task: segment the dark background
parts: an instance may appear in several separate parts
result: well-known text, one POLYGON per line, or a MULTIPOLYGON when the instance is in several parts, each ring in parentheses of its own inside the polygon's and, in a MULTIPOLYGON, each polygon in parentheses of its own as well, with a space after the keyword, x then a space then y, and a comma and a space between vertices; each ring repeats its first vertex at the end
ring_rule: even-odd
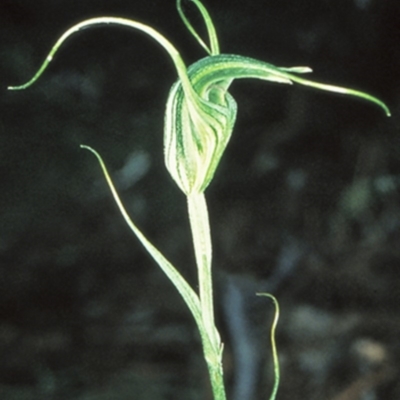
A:
MULTIPOLYGON (((0 5, 0 179, 0 395, 1 399, 97 399, 210 399, 207 376, 195 324, 175 290, 124 224, 112 200, 94 156, 78 148, 82 142, 100 151, 110 169, 132 218, 193 285, 197 285, 184 199, 164 169, 162 150, 163 111, 168 91, 177 74, 163 48, 141 33, 118 27, 102 27, 79 32, 66 42, 40 80, 26 91, 8 92, 5 87, 26 82, 38 68, 57 38, 69 27, 85 18, 106 15, 129 17, 153 26, 173 42, 188 64, 206 55, 182 25, 172 0, 125 1, 3 0, 0 5)), ((250 394, 252 382, 240 382, 249 370, 234 356, 252 346, 256 400, 268 398, 273 374, 267 338, 272 308, 267 300, 255 300, 255 291, 271 290, 281 302, 281 318, 277 338, 281 363, 280 399, 330 399, 335 400, 398 399, 400 283, 400 202, 399 90, 400 86, 400 3, 396 0, 340 0, 222 1, 206 2, 218 31, 222 52, 247 55, 281 66, 310 65, 315 80, 356 88, 374 94, 390 106, 393 116, 388 120, 379 108, 359 100, 298 87, 247 81, 234 82, 231 92, 240 106, 234 134, 211 186, 207 191, 213 238, 218 322, 226 347, 226 375, 229 388, 244 384, 250 394), (251 335, 244 337, 232 324, 234 315, 251 335)), ((187 7, 189 17, 200 20, 193 7, 187 7)), ((230 389, 232 400, 240 396, 230 389)))

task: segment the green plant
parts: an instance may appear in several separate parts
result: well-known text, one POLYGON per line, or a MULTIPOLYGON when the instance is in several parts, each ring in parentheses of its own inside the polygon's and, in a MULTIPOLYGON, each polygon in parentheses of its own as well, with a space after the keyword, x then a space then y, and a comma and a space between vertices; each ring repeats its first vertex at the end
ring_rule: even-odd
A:
MULTIPOLYGON (((178 51, 166 38, 149 26, 133 20, 114 17, 103 17, 86 20, 73 26, 60 37, 33 78, 21 86, 8 87, 12 90, 25 89, 34 83, 44 71, 63 42, 74 33, 86 27, 101 25, 121 25, 136 29, 147 34, 162 46, 171 58, 178 74, 178 79, 171 88, 167 102, 165 115, 164 148, 165 164, 174 181, 186 196, 198 274, 199 294, 194 291, 176 268, 150 243, 128 215, 119 197, 101 156, 89 146, 81 145, 81 147, 90 151, 97 157, 114 198, 125 221, 143 245, 169 278, 182 296, 193 316, 199 329, 205 358, 208 368, 215 400, 222 400, 226 399, 223 377, 222 359, 223 345, 215 324, 211 265, 212 255, 211 237, 207 207, 204 191, 210 183, 228 143, 234 126, 237 110, 236 102, 227 90, 235 79, 252 78, 279 83, 288 84, 296 83, 314 88, 358 97, 376 104, 389 116, 390 112, 387 106, 375 97, 363 92, 331 85, 311 81, 299 75, 311 72, 310 67, 279 67, 254 59, 238 55, 220 53, 218 40, 214 25, 208 12, 200 0, 191 0, 202 16, 208 35, 208 45, 199 35, 187 18, 182 8, 181 0, 177 0, 177 10, 186 27, 209 55, 187 68, 178 51)), ((271 341, 275 371, 275 383, 270 399, 275 399, 279 382, 279 367, 275 339, 275 331, 279 313, 278 302, 272 294, 262 293, 261 295, 271 298, 275 306, 275 317, 271 331, 271 341)))

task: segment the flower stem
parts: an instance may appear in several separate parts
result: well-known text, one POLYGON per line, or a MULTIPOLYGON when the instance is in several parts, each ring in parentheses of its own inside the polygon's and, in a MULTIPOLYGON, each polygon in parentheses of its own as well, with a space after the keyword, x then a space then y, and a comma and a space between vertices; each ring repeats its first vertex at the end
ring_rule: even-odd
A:
POLYGON ((219 334, 215 325, 213 298, 212 275, 211 263, 212 261, 212 253, 211 236, 207 206, 204 193, 195 193, 187 196, 189 218, 192 233, 196 262, 198 271, 199 293, 201 313, 205 331, 202 337, 204 355, 209 371, 212 388, 214 396, 214 400, 226 400, 223 378, 222 357, 222 346, 219 334))

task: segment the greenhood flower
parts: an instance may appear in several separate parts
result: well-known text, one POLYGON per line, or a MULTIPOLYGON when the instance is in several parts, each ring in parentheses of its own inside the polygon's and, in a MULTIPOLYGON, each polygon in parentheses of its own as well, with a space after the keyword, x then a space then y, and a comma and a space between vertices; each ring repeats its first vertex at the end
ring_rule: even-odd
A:
POLYGON ((9 88, 15 90, 26 88, 36 81, 46 68, 65 39, 74 33, 86 27, 105 24, 123 25, 145 32, 160 44, 167 51, 173 62, 178 74, 178 80, 171 88, 166 106, 164 134, 164 152, 166 167, 179 188, 187 195, 204 192, 210 183, 228 143, 236 120, 237 106, 235 101, 228 91, 231 84, 235 79, 252 78, 273 82, 288 84, 297 83, 319 89, 358 97, 376 104, 389 116, 390 112, 387 106, 377 98, 361 91, 311 81, 300 76, 313 71, 308 67, 295 67, 289 68, 279 67, 257 60, 239 55, 227 54, 220 54, 215 28, 208 12, 199 0, 191 0, 202 15, 208 33, 209 47, 201 38, 186 17, 181 6, 181 0, 177 0, 177 8, 182 20, 190 32, 209 55, 187 68, 176 48, 163 36, 151 27, 136 21, 117 17, 103 17, 86 20, 72 27, 61 36, 38 71, 30 81, 23 85, 9 88))
POLYGON ((235 101, 228 91, 229 87, 234 79, 247 78, 254 78, 279 83, 290 84, 294 82, 324 90, 357 96, 378 104, 389 115, 391 114, 385 104, 374 97, 362 92, 330 85, 322 84, 307 80, 296 75, 313 71, 307 67, 295 67, 289 68, 277 67, 261 61, 239 55, 225 54, 220 54, 218 42, 214 26, 208 12, 198 0, 192 0, 201 12, 208 31, 210 47, 205 44, 187 19, 181 8, 181 1, 177 0, 177 5, 181 18, 189 30, 207 52, 209 56, 198 61, 189 67, 187 71, 191 87, 187 87, 179 80, 173 85, 168 99, 165 117, 164 146, 166 166, 174 180, 185 194, 200 193, 204 191, 211 181, 231 136, 236 119, 237 105, 235 101))

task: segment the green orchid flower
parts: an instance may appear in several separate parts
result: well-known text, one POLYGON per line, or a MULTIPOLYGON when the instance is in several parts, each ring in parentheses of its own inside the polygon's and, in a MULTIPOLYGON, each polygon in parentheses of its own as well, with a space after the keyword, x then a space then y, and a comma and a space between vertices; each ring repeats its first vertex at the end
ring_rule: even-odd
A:
POLYGON ((313 72, 310 67, 278 67, 268 63, 240 55, 220 54, 218 41, 214 25, 208 12, 199 0, 191 0, 198 8, 204 20, 207 29, 210 45, 208 46, 201 38, 186 17, 182 9, 181 0, 177 0, 177 9, 185 25, 192 34, 209 55, 187 68, 178 51, 166 38, 147 25, 128 19, 113 17, 105 17, 89 19, 74 26, 63 34, 54 46, 40 69, 30 81, 23 85, 8 88, 12 90, 25 89, 35 82, 44 71, 63 42, 74 33, 90 26, 110 24, 126 26, 145 32, 163 46, 173 61, 179 78, 170 90, 165 113, 164 150, 166 167, 176 183, 186 195, 204 192, 211 181, 231 136, 237 113, 237 104, 227 90, 235 79, 251 78, 278 83, 289 84, 296 83, 322 90, 358 97, 376 104, 390 117, 390 112, 387 106, 380 100, 373 96, 363 92, 347 88, 315 82, 301 77, 301 74, 313 72))
MULTIPOLYGON (((309 67, 277 67, 268 63, 240 55, 228 54, 221 54, 214 24, 208 12, 200 0, 191 0, 202 16, 208 36, 208 45, 200 36, 187 18, 182 8, 181 0, 177 0, 177 9, 182 20, 189 31, 204 49, 208 55, 187 68, 180 54, 170 41, 151 27, 134 20, 116 17, 102 17, 89 19, 75 25, 66 31, 57 41, 33 78, 23 85, 8 87, 12 90, 25 89, 34 83, 43 73, 64 41, 76 32, 84 28, 102 25, 119 25, 139 30, 147 34, 164 48, 174 64, 178 78, 170 90, 166 106, 164 133, 164 154, 166 167, 175 182, 187 197, 189 218, 192 232, 198 274, 199 294, 194 291, 180 273, 148 240, 130 218, 121 201, 100 155, 93 149, 85 145, 80 146, 94 153, 98 159, 115 200, 127 224, 175 286, 188 306, 197 324, 202 342, 204 355, 209 371, 212 388, 215 400, 226 400, 222 364, 222 352, 223 346, 215 322, 213 307, 213 295, 211 265, 212 253, 210 228, 207 208, 204 192, 212 180, 233 131, 237 113, 237 104, 228 91, 234 79, 252 78, 275 83, 288 84, 296 83, 318 89, 357 97, 378 105, 390 117, 390 112, 387 106, 377 98, 361 91, 315 82, 304 78, 303 74, 313 72, 309 67)), ((275 399, 279 381, 279 368, 275 340, 275 330, 279 313, 278 302, 271 294, 260 294, 272 298, 276 311, 271 333, 271 342, 275 374, 275 383, 270 400, 275 399)))

